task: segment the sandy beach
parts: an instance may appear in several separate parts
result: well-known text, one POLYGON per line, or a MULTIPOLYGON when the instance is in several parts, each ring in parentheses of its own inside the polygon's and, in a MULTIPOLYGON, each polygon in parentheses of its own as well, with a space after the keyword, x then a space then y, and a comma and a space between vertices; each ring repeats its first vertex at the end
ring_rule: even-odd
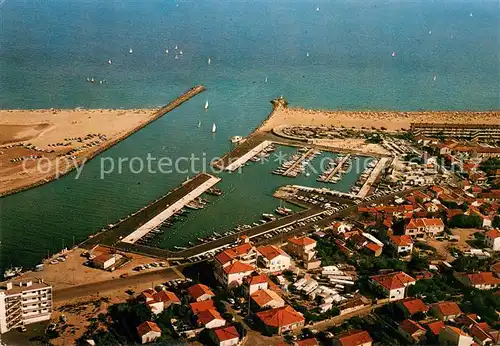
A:
POLYGON ((475 112, 473 111, 423 111, 407 112, 385 111, 360 111, 320 110, 311 110, 300 108, 294 108, 276 107, 274 111, 268 119, 264 122, 260 128, 261 131, 269 132, 275 127, 279 125, 331 125, 339 127, 343 126, 347 128, 365 128, 370 129, 373 127, 377 129, 384 128, 391 131, 396 131, 410 128, 410 124, 415 122, 442 123, 487 124, 500 124, 500 111, 475 112))
POLYGON ((30 110, 0 110, 0 131, 2 135, 0 139, 0 196, 21 191, 50 181, 59 177, 80 166, 97 155, 205 90, 205 86, 197 85, 181 95, 165 106, 158 109, 52 109, 30 110))
POLYGON ((100 109, 62 110, 0 110, 0 129, 2 133, 0 151, 0 195, 15 191, 47 179, 51 179, 59 168, 61 175, 72 169, 74 164, 90 157, 128 134, 129 131, 142 126, 154 116, 154 111, 149 109, 125 110, 100 109))

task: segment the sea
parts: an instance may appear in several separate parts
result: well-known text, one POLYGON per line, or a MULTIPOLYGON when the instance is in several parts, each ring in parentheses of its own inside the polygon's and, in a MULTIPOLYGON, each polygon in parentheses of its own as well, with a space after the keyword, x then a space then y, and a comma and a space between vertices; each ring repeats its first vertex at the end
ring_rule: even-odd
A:
MULTIPOLYGON (((164 105, 196 84, 203 84, 207 90, 86 164, 80 176, 75 172, 48 184, 0 199, 0 272, 11 266, 34 267, 43 257, 83 241, 90 235, 165 194, 208 165, 202 162, 194 169, 168 173, 154 173, 127 166, 101 177, 103 159, 115 162, 120 158, 168 157, 175 161, 183 157, 214 158, 231 149, 230 136, 250 134, 271 112, 270 100, 282 94, 293 107, 372 110, 487 110, 499 108, 500 7, 498 1, 390 0, 386 1, 364 0, 317 1, 304 0, 250 1, 200 0, 196 1, 138 0, 1 0, 0 5, 0 107, 10 109, 63 108, 152 108, 164 105), (87 77, 107 81, 102 84, 86 82, 87 77), (210 106, 207 112, 203 106, 208 99, 210 106), (214 122, 218 129, 214 135, 211 130, 214 122)), ((280 202, 271 196, 279 185, 314 183, 316 175, 291 179, 269 174, 279 163, 272 155, 268 163, 245 166, 241 173, 222 173, 220 186, 226 193, 199 211, 193 211, 187 219, 175 225, 159 242, 161 246, 185 245, 190 239, 232 229, 238 224, 258 221, 262 213, 272 211, 280 202)), ((346 192, 357 178, 356 173, 349 174, 334 187, 346 192)), ((293 148, 278 148, 290 154, 293 148)), ((355 158, 364 164, 370 159, 355 158)))

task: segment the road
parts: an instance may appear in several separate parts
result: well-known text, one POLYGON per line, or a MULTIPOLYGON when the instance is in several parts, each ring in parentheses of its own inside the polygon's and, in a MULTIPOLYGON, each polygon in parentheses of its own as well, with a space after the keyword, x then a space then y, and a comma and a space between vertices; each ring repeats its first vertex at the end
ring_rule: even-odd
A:
POLYGON ((117 290, 125 290, 132 286, 146 283, 161 283, 184 277, 182 275, 176 268, 166 268, 166 269, 148 272, 129 276, 125 278, 113 279, 105 281, 70 287, 53 291, 53 302, 57 303, 58 302, 69 300, 80 297, 89 296, 117 290))

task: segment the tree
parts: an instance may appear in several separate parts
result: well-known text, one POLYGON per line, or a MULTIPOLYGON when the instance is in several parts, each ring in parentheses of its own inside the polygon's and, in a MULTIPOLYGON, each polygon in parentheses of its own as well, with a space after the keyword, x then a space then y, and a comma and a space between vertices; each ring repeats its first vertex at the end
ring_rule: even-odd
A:
POLYGON ((500 228, 500 216, 497 215, 492 222, 492 226, 495 228, 500 228))
POLYGON ((450 227, 469 228, 479 228, 483 225, 482 224, 481 218, 477 215, 469 215, 462 214, 458 215, 454 215, 449 222, 450 227))
POLYGON ((413 255, 411 259, 409 263, 408 262, 408 267, 412 270, 417 271, 419 271, 430 268, 429 267, 429 262, 427 258, 428 257, 422 257, 413 255))

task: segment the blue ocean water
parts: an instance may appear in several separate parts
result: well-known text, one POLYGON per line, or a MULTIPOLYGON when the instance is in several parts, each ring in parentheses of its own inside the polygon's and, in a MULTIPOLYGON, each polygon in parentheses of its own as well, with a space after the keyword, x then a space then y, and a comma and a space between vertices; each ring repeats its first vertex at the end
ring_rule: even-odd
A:
MULTIPOLYGON (((291 105, 312 108, 365 109, 499 109, 500 10, 498 1, 247 1, 190 1, 6 0, 0 7, 0 108, 72 108, 81 106, 92 108, 130 108, 162 106, 199 82, 207 87, 207 91, 104 153, 113 158, 151 155, 177 157, 193 154, 211 157, 221 155, 230 149, 229 138, 233 135, 246 135, 266 117, 271 109, 269 100, 283 93, 291 105), (106 85, 85 83, 87 77, 108 80, 106 85), (211 100, 209 112, 202 111, 206 99, 211 100), (184 54, 175 60, 175 44, 184 54), (214 136, 210 131, 213 122, 219 129, 214 136)), ((0 199, 0 269, 12 265, 33 266, 48 252, 52 253, 88 235, 133 211, 176 186, 186 178, 186 174, 133 174, 128 171, 99 179, 100 158, 87 163, 81 178, 75 181, 75 173, 41 187, 0 199)), ((187 233, 224 229, 250 212, 257 215, 277 206, 271 195, 277 181, 251 172, 256 167, 248 167, 249 174, 224 176, 223 184, 240 192, 227 197, 233 210, 204 210, 202 217, 183 226, 187 233)))

